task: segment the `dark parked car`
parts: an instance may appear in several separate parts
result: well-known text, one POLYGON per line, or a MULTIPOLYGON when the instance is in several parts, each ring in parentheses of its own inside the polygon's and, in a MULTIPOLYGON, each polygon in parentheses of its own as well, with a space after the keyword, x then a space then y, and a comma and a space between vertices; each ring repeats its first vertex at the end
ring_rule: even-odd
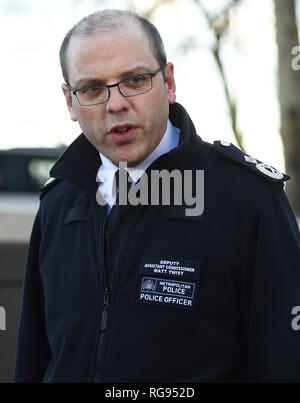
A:
POLYGON ((0 309, 1 316, 0 331, 0 382, 13 382, 13 369, 15 354, 16 338, 25 263, 27 247, 33 222, 39 203, 39 190, 49 177, 49 170, 59 156, 64 151, 65 147, 53 149, 13 149, 0 151, 0 309))

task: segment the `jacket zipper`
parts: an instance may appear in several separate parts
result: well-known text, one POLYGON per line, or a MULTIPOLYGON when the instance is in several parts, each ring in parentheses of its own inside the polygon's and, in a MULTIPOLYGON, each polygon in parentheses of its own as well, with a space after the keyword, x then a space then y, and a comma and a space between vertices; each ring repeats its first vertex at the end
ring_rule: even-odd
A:
POLYGON ((101 318, 100 329, 102 332, 106 331, 107 327, 108 319, 109 299, 110 291, 108 288, 105 288, 104 292, 104 296, 102 312, 101 318))
MULTIPOLYGON (((112 286, 109 287, 108 278, 106 270, 104 253, 102 253, 102 260, 104 279, 104 295, 102 309, 100 324, 100 334, 97 347, 96 354, 96 364, 95 368, 93 382, 100 382, 100 376, 101 358, 103 354, 103 346, 105 339, 105 333, 108 327, 109 311, 110 305, 111 307, 112 286)), ((106 222, 107 218, 105 217, 103 224, 102 233, 102 252, 104 249, 105 236, 106 222)), ((121 257, 121 251, 115 263, 116 267, 114 272, 113 277, 110 284, 115 283, 115 278, 117 270, 121 257)), ((123 234, 126 239, 130 226, 128 224, 123 234)))
POLYGON ((107 329, 108 321, 109 306, 111 291, 109 287, 105 264, 105 259, 104 255, 105 251, 105 233, 107 218, 106 214, 103 221, 102 230, 102 238, 101 242, 102 262, 103 273, 104 287, 104 295, 103 300, 101 317, 100 324, 100 335, 98 341, 96 353, 96 361, 94 374, 93 381, 96 382, 98 381, 100 373, 101 357, 101 352, 102 354, 105 333, 107 329))
MULTIPOLYGON (((122 254, 121 251, 119 253, 115 263, 115 269, 110 283, 109 285, 106 263, 105 265, 105 261, 107 250, 104 248, 109 244, 106 241, 106 233, 107 215, 104 216, 102 227, 102 237, 101 241, 102 261, 103 274, 104 286, 104 292, 102 308, 101 316, 100 321, 100 333, 97 346, 96 353, 96 360, 95 367, 92 380, 96 383, 100 381, 101 371, 101 359, 103 355, 103 347, 105 339, 105 334, 107 330, 108 326, 109 318, 109 311, 111 304, 112 288, 112 284, 116 281, 114 280, 121 257, 122 254)), ((130 226, 131 225, 127 225, 124 232, 125 239, 126 239, 130 226)), ((124 250, 124 248, 121 249, 124 250)))

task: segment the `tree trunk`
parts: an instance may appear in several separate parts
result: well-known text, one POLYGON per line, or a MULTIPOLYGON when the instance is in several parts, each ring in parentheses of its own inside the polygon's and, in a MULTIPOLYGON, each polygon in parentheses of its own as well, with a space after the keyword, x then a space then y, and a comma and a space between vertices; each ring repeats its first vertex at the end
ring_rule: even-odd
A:
POLYGON ((286 173, 293 178, 287 182, 287 191, 290 201, 295 212, 298 217, 300 216, 300 72, 292 68, 292 60, 296 57, 292 55, 292 49, 300 44, 299 43, 294 0, 274 0, 275 5, 276 25, 276 37, 278 49, 278 68, 279 90, 279 96, 281 119, 281 133, 283 141, 286 165, 286 173))

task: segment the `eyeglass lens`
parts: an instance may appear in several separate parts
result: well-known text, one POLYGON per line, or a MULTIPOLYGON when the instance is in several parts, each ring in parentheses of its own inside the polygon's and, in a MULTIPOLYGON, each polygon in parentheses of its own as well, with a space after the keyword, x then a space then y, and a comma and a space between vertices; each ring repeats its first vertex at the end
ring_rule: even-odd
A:
MULTIPOLYGON (((152 78, 150 74, 145 74, 143 75, 137 75, 130 78, 112 86, 118 86, 120 91, 124 97, 128 97, 138 95, 148 91, 152 89, 152 78)), ((94 86, 77 90, 76 93, 78 100, 81 105, 90 105, 95 104, 102 103, 106 102, 109 98, 109 93, 110 89, 106 86, 94 86)))

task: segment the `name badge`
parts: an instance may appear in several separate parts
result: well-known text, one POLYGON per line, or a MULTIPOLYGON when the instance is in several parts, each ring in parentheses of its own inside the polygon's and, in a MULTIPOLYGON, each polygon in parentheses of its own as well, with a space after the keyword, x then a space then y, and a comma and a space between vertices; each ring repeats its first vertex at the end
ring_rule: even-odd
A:
POLYGON ((149 277, 143 277, 141 280, 138 298, 139 303, 153 304, 186 309, 193 310, 195 306, 196 284, 191 282, 181 281, 182 280, 177 281, 172 279, 149 277))
POLYGON ((143 257, 141 263, 140 269, 140 273, 146 275, 151 276, 155 275, 166 276, 169 278, 184 279, 189 279, 198 280, 200 272, 200 262, 196 260, 191 260, 173 259, 154 257, 143 257))

